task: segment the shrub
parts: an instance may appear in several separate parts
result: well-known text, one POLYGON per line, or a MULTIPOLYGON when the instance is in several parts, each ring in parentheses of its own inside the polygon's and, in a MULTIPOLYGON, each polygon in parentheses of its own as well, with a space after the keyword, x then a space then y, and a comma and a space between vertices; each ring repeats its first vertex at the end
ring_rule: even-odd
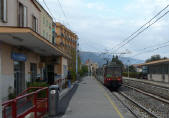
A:
POLYGON ((10 100, 16 98, 16 94, 15 93, 11 93, 9 94, 8 95, 8 99, 10 100))
MULTIPOLYGON (((30 83, 26 84, 28 85, 28 89, 30 87, 48 87, 49 85, 45 82, 32 82, 34 83, 30 83)), ((46 90, 42 91, 38 93, 38 98, 45 98, 46 96, 46 90)), ((35 91, 38 89, 32 89, 27 92, 30 93, 35 91)))
POLYGON ((80 76, 84 76, 87 72, 88 74, 88 66, 85 65, 84 64, 79 72, 80 76))
POLYGON ((72 82, 76 81, 76 72, 75 72, 71 70, 70 73, 71 73, 72 81, 72 82))
MULTIPOLYGON (((140 73, 141 72, 129 72, 129 77, 133 78, 137 78, 140 73)), ((128 77, 128 72, 123 72, 123 76, 128 77)))

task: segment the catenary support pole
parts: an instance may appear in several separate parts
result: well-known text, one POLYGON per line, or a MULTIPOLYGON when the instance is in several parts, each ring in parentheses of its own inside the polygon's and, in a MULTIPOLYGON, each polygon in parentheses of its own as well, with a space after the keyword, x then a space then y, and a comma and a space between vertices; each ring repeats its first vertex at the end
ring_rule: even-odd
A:
POLYGON ((1 66, 2 68, 1 63, 1 59, 2 55, 1 54, 2 54, 1 49, 2 45, 0 41, 0 117, 1 118, 2 118, 2 73, 1 66))

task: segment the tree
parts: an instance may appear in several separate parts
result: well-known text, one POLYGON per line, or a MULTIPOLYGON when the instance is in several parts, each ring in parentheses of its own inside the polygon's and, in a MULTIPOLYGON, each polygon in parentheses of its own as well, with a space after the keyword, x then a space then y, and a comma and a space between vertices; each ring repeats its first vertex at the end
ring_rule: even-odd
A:
POLYGON ((163 57, 163 58, 158 54, 156 55, 150 56, 152 57, 148 59, 147 58, 146 63, 159 60, 166 59, 167 59, 167 57, 163 57))
POLYGON ((82 65, 80 72, 79 70, 80 76, 86 75, 84 74, 88 73, 88 66, 86 65, 82 65))
POLYGON ((115 63, 122 66, 123 67, 124 66, 121 60, 118 59, 118 56, 114 56, 113 54, 112 62, 116 62, 115 63))
POLYGON ((130 66, 129 67, 129 72, 136 72, 136 68, 132 65, 130 66))

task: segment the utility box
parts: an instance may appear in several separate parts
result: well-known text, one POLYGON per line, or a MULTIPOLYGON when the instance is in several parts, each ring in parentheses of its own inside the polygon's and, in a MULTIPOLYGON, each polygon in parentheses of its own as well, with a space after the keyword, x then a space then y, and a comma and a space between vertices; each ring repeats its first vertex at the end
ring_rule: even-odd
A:
POLYGON ((59 98, 59 86, 57 85, 51 85, 49 88, 48 105, 49 116, 56 116, 58 112, 59 98))

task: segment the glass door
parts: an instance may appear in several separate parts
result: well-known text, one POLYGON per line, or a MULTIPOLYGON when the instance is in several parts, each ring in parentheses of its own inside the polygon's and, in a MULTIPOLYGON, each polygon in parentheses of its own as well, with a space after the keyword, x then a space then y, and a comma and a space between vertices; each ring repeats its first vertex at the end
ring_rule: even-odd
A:
POLYGON ((16 95, 18 95, 22 92, 24 91, 25 87, 25 63, 20 61, 14 61, 14 87, 16 95))

